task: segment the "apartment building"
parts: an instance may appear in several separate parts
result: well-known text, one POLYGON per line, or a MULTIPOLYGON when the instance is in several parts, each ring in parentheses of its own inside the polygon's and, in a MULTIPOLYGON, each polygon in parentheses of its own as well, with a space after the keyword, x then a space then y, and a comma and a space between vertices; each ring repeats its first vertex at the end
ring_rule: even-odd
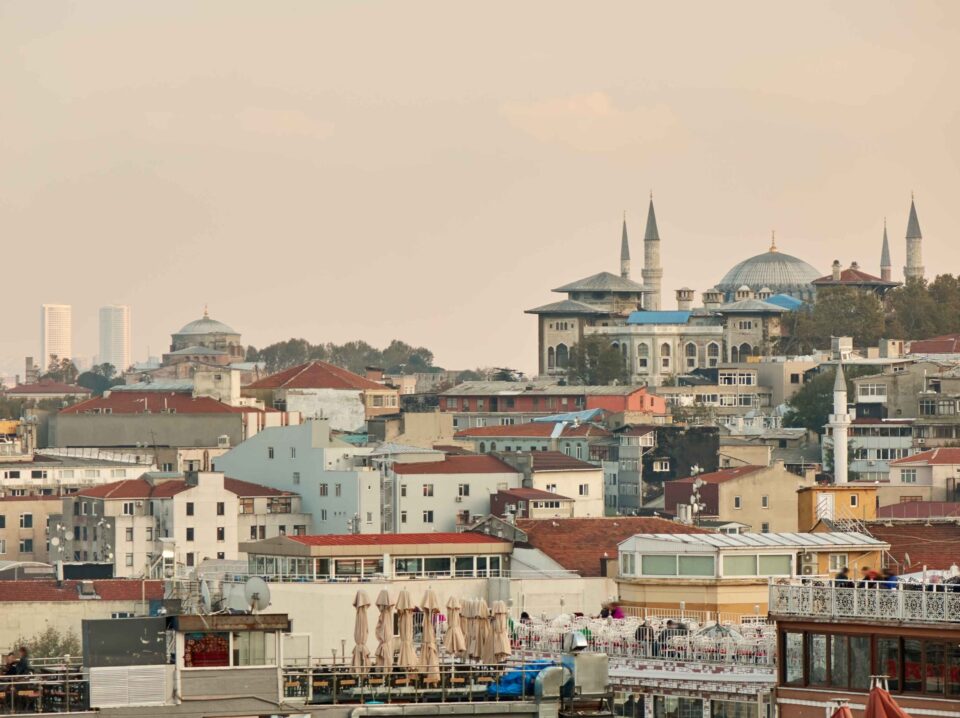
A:
POLYGON ((49 546, 47 540, 48 516, 61 513, 61 500, 59 496, 34 496, 7 496, 0 498, 0 561, 47 562, 49 546))
POLYGON ((531 489, 560 497, 569 497, 572 501, 572 518, 601 517, 605 515, 605 485, 604 470, 601 466, 578 459, 561 452, 551 451, 539 451, 526 453, 501 453, 498 457, 522 474, 522 485, 531 489))
POLYGON ((47 449, 36 453, 0 456, 0 497, 55 496, 71 493, 83 488, 135 477, 155 468, 152 458, 145 453, 140 454, 90 450, 58 449, 47 449))
POLYGON ((889 482, 879 487, 880 506, 910 501, 939 501, 954 502, 960 500, 960 448, 945 447, 927 450, 890 462, 889 482))

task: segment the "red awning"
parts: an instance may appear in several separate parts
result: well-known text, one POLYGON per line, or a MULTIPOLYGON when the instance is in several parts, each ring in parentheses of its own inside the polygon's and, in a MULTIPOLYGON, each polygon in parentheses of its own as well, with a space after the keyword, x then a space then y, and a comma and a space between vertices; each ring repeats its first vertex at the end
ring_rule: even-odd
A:
POLYGON ((835 710, 831 717, 832 718, 853 718, 852 712, 848 705, 842 704, 835 710))
POLYGON ((909 714, 902 709, 890 695, 887 691, 875 686, 870 692, 865 710, 864 718, 910 718, 909 714))

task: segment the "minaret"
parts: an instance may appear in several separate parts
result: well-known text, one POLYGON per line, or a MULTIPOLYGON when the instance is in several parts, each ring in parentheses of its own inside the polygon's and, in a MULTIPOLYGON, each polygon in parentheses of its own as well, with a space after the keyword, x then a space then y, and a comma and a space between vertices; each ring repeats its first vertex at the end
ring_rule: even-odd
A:
POLYGON ((904 269, 905 280, 916 279, 922 279, 924 275, 924 268, 922 264, 922 254, 921 250, 922 236, 917 216, 914 200, 912 195, 906 237, 906 265, 904 269))
POLYGON ((642 272, 643 285, 649 290, 644 299, 644 308, 650 310, 661 310, 661 284, 663 273, 660 263, 660 241, 651 191, 644 242, 644 266, 642 272))
POLYGON ((892 266, 887 233, 886 218, 885 218, 880 266, 881 274, 881 279, 885 281, 891 281, 892 273, 892 266))
POLYGON ((851 421, 847 406, 847 386, 841 362, 837 367, 833 393, 833 414, 830 415, 829 422, 832 431, 833 459, 833 475, 835 484, 848 484, 848 429, 851 421))
POLYGON ((630 255, 625 212, 624 213, 622 232, 620 260, 620 276, 625 279, 630 279, 630 255))

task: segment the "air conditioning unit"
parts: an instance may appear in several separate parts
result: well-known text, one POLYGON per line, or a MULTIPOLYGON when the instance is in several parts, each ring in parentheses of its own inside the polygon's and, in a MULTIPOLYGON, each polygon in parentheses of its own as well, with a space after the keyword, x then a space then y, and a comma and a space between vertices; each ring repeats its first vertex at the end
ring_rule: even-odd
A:
POLYGON ((923 438, 917 438, 917 444, 922 446, 923 445, 925 444, 925 439, 923 438))
POLYGON ((808 563, 816 561, 816 555, 811 552, 805 552, 802 557, 803 562, 808 563))
POLYGON ((814 566, 808 565, 807 565, 802 568, 802 574, 807 575, 812 575, 814 572, 814 566))

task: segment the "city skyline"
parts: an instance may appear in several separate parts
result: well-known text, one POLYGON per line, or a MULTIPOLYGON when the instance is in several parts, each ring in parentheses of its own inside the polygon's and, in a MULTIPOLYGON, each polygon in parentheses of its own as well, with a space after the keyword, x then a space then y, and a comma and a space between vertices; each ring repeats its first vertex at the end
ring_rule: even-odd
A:
MULTIPOLYGON (((163 353, 175 328, 202 315, 203 304, 257 347, 297 336, 316 343, 361 339, 381 347, 394 338, 433 349, 438 365, 456 368, 505 364, 532 372, 537 356, 534 321, 522 311, 543 301, 544 291, 578 275, 617 270, 621 217, 625 209, 637 276, 648 192, 654 191, 662 243, 663 307, 674 308, 673 290, 686 285, 700 293, 720 281, 722 268, 766 250, 773 229, 782 252, 802 257, 825 276, 834 258, 877 274, 886 217, 895 278, 901 278, 910 196, 914 191, 923 226, 926 277, 960 269, 953 236, 960 212, 951 198, 959 177, 960 102, 951 88, 960 10, 950 5, 853 2, 840 7, 811 7, 791 18, 791 33, 782 33, 783 14, 766 4, 744 2, 735 11, 702 5, 695 26, 680 8, 611 4, 584 15, 572 6, 537 4, 514 9, 509 28, 493 14, 474 18, 471 33, 435 33, 436 27, 456 27, 456 11, 439 3, 404 9, 378 4, 376 24, 360 6, 308 5, 269 10, 215 3, 127 9, 120 2, 76 9, 75 22, 63 24, 53 9, 28 2, 6 6, 0 46, 12 54, 0 89, 16 100, 0 120, 6 161, 0 165, 0 225, 24 247, 46 245, 56 261, 45 278, 74 309, 74 354, 88 358, 97 353, 97 308, 111 302, 136 306, 138 331, 132 359, 163 353), (158 65, 170 33, 181 28, 178 58, 158 65), (346 40, 362 29, 372 49, 360 52, 346 40), (498 36, 499 53, 486 53, 488 36, 498 36), (685 32, 639 32, 637 28, 678 28, 685 32), (267 38, 251 51, 250 33, 267 38), (218 53, 208 51, 216 27, 218 53)), ((14 374, 37 345, 35 323, 14 315, 0 354, 0 372, 14 374)), ((37 287, 29 273, 14 273, 11 290, 30 297, 37 287)))
POLYGON ((131 324, 130 307, 123 305, 113 305, 100 308, 99 315, 100 325, 98 363, 109 363, 120 373, 126 370, 131 365, 131 324))

